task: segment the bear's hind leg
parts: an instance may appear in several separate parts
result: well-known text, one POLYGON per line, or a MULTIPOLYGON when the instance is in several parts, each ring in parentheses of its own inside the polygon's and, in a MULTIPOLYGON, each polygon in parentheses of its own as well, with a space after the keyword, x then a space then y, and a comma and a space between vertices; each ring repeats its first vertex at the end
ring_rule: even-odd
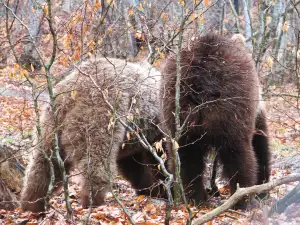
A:
POLYGON ((259 170, 258 180, 257 184, 261 184, 265 183, 269 181, 270 173, 270 155, 268 139, 268 131, 267 127, 265 114, 263 110, 257 115, 255 127, 256 132, 253 137, 252 143, 256 156, 258 162, 259 170))
POLYGON ((114 172, 112 167, 113 161, 108 158, 99 156, 96 151, 92 150, 88 153, 90 158, 87 160, 85 159, 79 162, 79 171, 81 171, 81 191, 80 196, 81 200, 81 204, 83 208, 88 208, 90 205, 95 206, 105 205, 105 198, 106 194, 109 190, 109 184, 110 176, 109 174, 114 172), (92 203, 90 200, 92 192, 92 203))
MULTIPOLYGON (((87 147, 85 155, 82 159, 76 162, 79 167, 79 171, 83 172, 82 173, 81 186, 81 203, 83 208, 88 208, 90 205, 95 206, 99 206, 105 204, 105 198, 106 194, 110 189, 110 185, 112 185, 113 179, 117 169, 117 154, 125 133, 125 127, 120 124, 121 123, 116 123, 113 131, 111 131, 115 133, 103 133, 104 131, 97 126, 93 127, 88 131, 87 135, 94 138, 93 142, 87 147), (92 192, 92 203, 91 205, 90 198, 92 192), (104 138, 106 134, 108 138, 104 138)), ((99 123, 106 124, 99 119, 99 123)))
MULTIPOLYGON (((31 163, 28 168, 27 175, 21 195, 21 199, 20 200, 21 204, 21 208, 26 211, 39 212, 45 211, 45 206, 47 194, 50 182, 50 166, 42 151, 36 149, 34 157, 31 163)), ((53 162, 54 171, 55 177, 55 187, 61 185, 60 172, 57 163, 53 162)))
MULTIPOLYGON (((257 183, 258 167, 256 157, 251 145, 251 141, 245 141, 246 137, 243 139, 241 136, 240 140, 231 141, 227 141, 225 145, 220 149, 219 155, 222 162, 224 166, 223 171, 224 175, 230 180, 230 189, 232 195, 237 190, 237 182, 240 187, 247 187, 255 185, 257 183)), ((245 202, 246 201, 242 200, 236 204, 236 207, 241 208, 247 207, 246 206, 245 202)))
POLYGON ((236 190, 238 182, 240 187, 247 187, 255 185, 257 181, 257 176, 258 172, 257 163, 256 159, 255 154, 250 143, 243 143, 240 141, 235 140, 234 146, 229 145, 227 141, 227 146, 223 146, 219 153, 221 161, 224 165, 224 175, 230 179, 230 188, 233 195, 236 190))
POLYGON ((104 205, 105 203, 105 196, 107 192, 109 189, 109 185, 108 181, 100 180, 99 180, 95 177, 91 177, 89 178, 84 178, 82 182, 83 182, 81 186, 81 203, 83 208, 87 208, 92 204, 92 206, 97 206, 104 205), (92 203, 90 201, 90 195, 91 191, 93 193, 92 198, 92 203))
POLYGON ((195 201, 196 206, 206 201, 208 197, 207 193, 204 186, 203 179, 203 172, 205 168, 204 155, 205 157, 206 151, 198 144, 191 144, 186 146, 179 149, 179 153, 181 164, 181 176, 186 194, 188 198, 195 201))

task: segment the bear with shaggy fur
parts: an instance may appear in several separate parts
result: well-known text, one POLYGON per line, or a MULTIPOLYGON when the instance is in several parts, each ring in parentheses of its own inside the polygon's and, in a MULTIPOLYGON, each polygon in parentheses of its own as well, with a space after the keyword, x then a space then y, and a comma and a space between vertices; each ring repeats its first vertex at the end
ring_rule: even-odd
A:
MULTIPOLYGON (((21 196, 21 209, 36 212, 45 211, 45 199, 50 181, 50 165, 45 157, 45 153, 49 155, 54 148, 54 139, 53 135, 54 129, 58 133, 60 153, 68 175, 72 171, 81 178, 81 203, 84 208, 90 206, 90 191, 92 187, 93 206, 104 204, 104 198, 109 187, 110 173, 115 174, 118 162, 121 172, 133 184, 134 188, 141 189, 141 193, 145 193, 146 188, 151 187, 157 179, 152 167, 147 167, 144 163, 155 163, 153 157, 140 145, 135 143, 134 138, 127 144, 121 148, 123 142, 135 134, 127 134, 126 127, 121 124, 120 119, 132 126, 136 132, 141 132, 147 136, 150 143, 153 143, 161 138, 156 126, 158 111, 157 102, 158 85, 160 78, 160 74, 149 66, 130 63, 120 59, 94 58, 84 63, 55 87, 57 111, 57 125, 55 129, 50 106, 46 107, 42 112, 41 123, 43 133, 41 138, 36 140, 32 159, 27 169, 27 174, 21 196)), ((57 160, 53 154, 52 159, 54 169, 55 179, 54 184, 56 188, 62 185, 62 179, 57 160)))
MULTIPOLYGON (((198 204, 208 198, 204 187, 202 175, 205 167, 204 157, 212 147, 216 149, 219 159, 223 165, 223 174, 230 179, 231 194, 235 192, 238 182, 241 187, 246 187, 267 182, 270 176, 268 135, 265 112, 261 103, 259 81, 252 58, 242 40, 236 36, 230 38, 214 34, 210 34, 199 38, 189 47, 181 51, 180 112, 180 122, 186 124, 181 132, 178 151, 181 162, 181 175, 187 196, 198 204)), ((175 115, 176 56, 170 56, 164 66, 160 92, 161 121, 164 125, 165 132, 174 137, 176 130, 175 115)), ((166 145, 172 162, 173 155, 171 142, 166 145)), ((174 173, 174 165, 170 162, 169 168, 174 173)))

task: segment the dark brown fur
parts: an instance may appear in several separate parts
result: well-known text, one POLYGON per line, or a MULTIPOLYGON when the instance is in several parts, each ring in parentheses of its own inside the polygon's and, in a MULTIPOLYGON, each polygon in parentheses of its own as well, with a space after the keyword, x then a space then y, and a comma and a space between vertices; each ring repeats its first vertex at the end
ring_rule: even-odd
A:
MULTIPOLYGON (((208 198, 203 184, 202 175, 205 165, 203 158, 210 147, 214 147, 218 152, 219 158, 224 166, 224 175, 230 179, 231 192, 234 193, 238 182, 241 187, 250 186, 268 181, 270 173, 269 164, 269 154, 266 119, 260 103, 259 82, 253 60, 242 42, 237 38, 232 39, 215 35, 206 35, 198 39, 190 49, 184 49, 181 53, 181 76, 180 119, 182 124, 188 118, 187 125, 179 141, 179 152, 181 163, 181 174, 187 195, 198 204, 208 198), (255 130, 261 130, 260 134, 255 130)), ((163 73, 163 80, 160 92, 161 108, 161 120, 165 125, 165 129, 171 133, 174 138, 175 130, 175 122, 174 118, 175 102, 176 62, 175 57, 170 57, 166 62, 163 73)), ((170 143, 167 150, 172 155, 170 143)), ((169 168, 174 171, 172 162, 169 168)))
MULTIPOLYGON (((85 208, 91 204, 89 200, 91 184, 93 188, 93 205, 104 205, 104 198, 109 186, 109 169, 113 174, 116 170, 118 157, 121 172, 130 170, 121 166, 121 162, 146 150, 138 144, 131 148, 127 147, 119 152, 120 147, 124 140, 126 132, 125 128, 117 119, 113 126, 111 119, 113 114, 105 101, 99 88, 106 93, 108 102, 114 106, 119 118, 126 120, 130 115, 134 115, 134 121, 142 132, 148 133, 148 129, 155 127, 152 122, 158 115, 157 99, 158 83, 160 78, 159 74, 149 70, 147 66, 140 66, 136 64, 127 63, 123 60, 111 59, 98 58, 87 61, 80 67, 84 74, 77 71, 72 73, 55 88, 56 95, 57 115, 60 154, 64 161, 65 167, 68 174, 73 170, 81 175, 81 204, 85 208), (136 104, 131 100, 135 96, 136 104), (91 75, 93 81, 86 75, 91 75)), ((27 176, 21 196, 21 203, 22 209, 37 212, 44 210, 46 195, 50 181, 50 166, 44 155, 43 150, 49 154, 53 148, 53 119, 51 110, 48 106, 43 112, 41 120, 43 133, 43 140, 38 140, 33 150, 33 158, 27 170, 27 176)), ((135 187, 145 188, 153 185, 153 178, 145 179, 145 176, 152 173, 148 167, 140 166, 144 171, 129 171, 132 175, 128 177, 135 187)), ((62 180, 55 156, 53 160, 56 186, 61 186, 62 180)), ((147 155, 142 160, 152 160, 151 156, 147 155)), ((153 135, 153 141, 158 136, 153 135)))
POLYGON ((161 171, 158 168, 158 163, 150 152, 146 151, 141 151, 131 156, 122 158, 117 160, 118 167, 119 171, 123 176, 127 180, 128 180, 139 195, 145 195, 154 197, 165 198, 165 192, 163 188, 160 184, 160 180, 164 180, 165 178, 161 171))
MULTIPOLYGON (((139 195, 145 195, 155 197, 165 197, 165 191, 159 183, 160 180, 164 180, 165 178, 161 171, 158 168, 158 163, 152 154, 152 153, 144 149, 144 148, 136 137, 133 137, 133 139, 124 141, 125 146, 119 150, 117 159, 117 163, 119 171, 123 176, 127 180, 128 180, 139 195)), ((145 128, 143 132, 147 139, 149 143, 153 143, 162 139, 163 137, 162 133, 157 129, 156 125, 159 124, 158 118, 155 118, 151 123, 145 124, 141 126, 145 128)))

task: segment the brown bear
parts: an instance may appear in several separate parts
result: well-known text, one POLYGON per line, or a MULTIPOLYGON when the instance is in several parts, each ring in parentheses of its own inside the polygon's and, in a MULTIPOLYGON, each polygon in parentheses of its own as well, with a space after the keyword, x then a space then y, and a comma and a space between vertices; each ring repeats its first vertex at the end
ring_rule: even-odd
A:
MULTIPOLYGON (((204 157, 210 148, 215 148, 218 153, 218 158, 224 166, 223 171, 224 175, 230 179, 231 194, 235 192, 238 182, 241 187, 246 187, 267 182, 270 176, 268 136, 265 112, 261 103, 259 81, 253 60, 242 40, 236 36, 231 38, 214 34, 209 34, 198 38, 190 47, 181 50, 180 115, 181 124, 187 124, 181 132, 178 151, 181 162, 181 176, 187 196, 198 204, 207 199, 207 193, 204 187, 202 175, 205 167, 204 157)), ((160 93, 161 121, 164 125, 165 132, 174 137, 176 131, 175 118, 176 56, 170 56, 166 61, 163 69, 160 93)), ((171 141, 167 145, 167 150, 172 160, 173 156, 171 141)), ((170 162, 169 168, 174 173, 174 165, 170 162)))
MULTIPOLYGON (((147 193, 146 188, 151 187, 159 175, 154 174, 153 168, 142 163, 156 163, 151 153, 135 142, 134 134, 129 132, 119 121, 124 121, 128 124, 137 132, 145 134, 150 144, 162 138, 156 126, 158 114, 158 93, 160 77, 160 73, 145 64, 140 65, 127 62, 119 59, 93 58, 82 64, 79 69, 76 69, 57 85, 54 91, 56 95, 57 130, 60 155, 64 162, 67 174, 72 170, 81 177, 81 204, 85 208, 90 205, 89 199, 91 187, 93 191, 93 206, 104 204, 104 197, 109 187, 110 177, 109 170, 113 175, 117 168, 117 160, 120 165, 120 170, 129 180, 135 188, 142 189, 140 193, 147 193), (136 155, 134 170, 126 169, 126 162, 134 160, 136 155), (122 145, 129 137, 130 144, 122 145)), ((21 209, 36 212, 45 211, 45 199, 50 181, 50 165, 45 157, 45 153, 49 155, 54 146, 54 140, 53 133, 55 128, 51 108, 49 106, 42 111, 41 121, 42 131, 42 138, 36 141, 31 162, 28 167, 25 181, 21 196, 21 209)), ((55 179, 54 183, 57 188, 62 185, 62 178, 59 171, 57 160, 53 155, 52 160, 54 167, 55 179)))

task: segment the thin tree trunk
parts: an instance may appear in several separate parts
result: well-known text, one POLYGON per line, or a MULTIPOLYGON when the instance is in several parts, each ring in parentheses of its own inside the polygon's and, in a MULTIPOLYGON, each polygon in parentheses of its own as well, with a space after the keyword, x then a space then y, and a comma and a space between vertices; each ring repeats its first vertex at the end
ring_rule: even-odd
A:
POLYGON ((243 9, 245 21, 245 32, 246 44, 250 47, 252 47, 252 22, 250 16, 250 12, 248 7, 248 3, 247 0, 243 0, 244 9, 243 7, 243 9))

